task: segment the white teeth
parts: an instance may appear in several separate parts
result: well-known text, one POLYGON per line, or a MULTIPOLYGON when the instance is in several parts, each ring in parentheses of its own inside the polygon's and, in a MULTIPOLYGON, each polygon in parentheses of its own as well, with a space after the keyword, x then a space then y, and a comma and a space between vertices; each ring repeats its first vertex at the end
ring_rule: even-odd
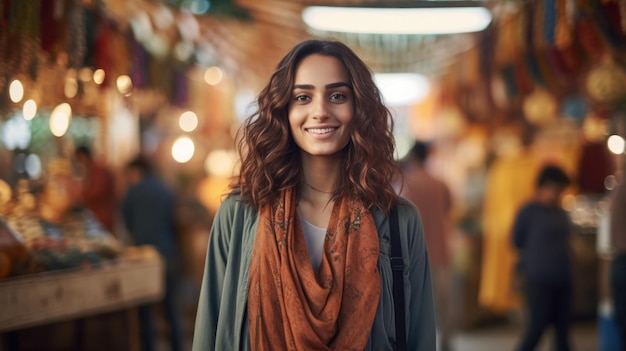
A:
POLYGON ((324 134, 329 133, 335 130, 335 128, 318 128, 314 129, 308 129, 309 132, 315 134, 324 134))

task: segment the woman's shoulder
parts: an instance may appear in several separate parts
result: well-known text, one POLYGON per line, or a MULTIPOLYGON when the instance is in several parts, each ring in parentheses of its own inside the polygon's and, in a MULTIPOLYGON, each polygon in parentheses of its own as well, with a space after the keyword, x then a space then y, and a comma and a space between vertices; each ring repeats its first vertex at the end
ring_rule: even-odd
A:
MULTIPOLYGON (((398 223, 403 233, 406 230, 422 235, 422 221, 420 213, 416 206, 408 200, 402 197, 398 197, 398 200, 394 206, 396 206, 398 215, 398 223)), ((372 213, 377 226, 385 232, 387 231, 389 216, 382 211, 376 208, 372 213)))
POLYGON ((398 216, 400 221, 405 221, 410 222, 421 223, 421 216, 419 211, 417 207, 410 201, 403 197, 399 197, 396 205, 398 209, 398 216))
POLYGON ((249 204, 243 200, 239 193, 231 193, 226 195, 219 207, 216 216, 221 218, 226 217, 232 217, 247 216, 251 214, 255 215, 257 211, 249 204))

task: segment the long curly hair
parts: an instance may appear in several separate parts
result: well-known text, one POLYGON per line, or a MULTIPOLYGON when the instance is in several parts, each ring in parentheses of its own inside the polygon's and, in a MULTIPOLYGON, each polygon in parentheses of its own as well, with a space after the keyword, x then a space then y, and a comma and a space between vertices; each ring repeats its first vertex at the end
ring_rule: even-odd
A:
POLYGON ((352 122, 354 126, 350 140, 344 150, 342 177, 333 198, 348 196, 359 199, 369 208, 375 207, 387 212, 398 198, 392 187, 391 182, 398 169, 393 157, 394 150, 393 121, 390 112, 383 103, 380 92, 373 80, 372 73, 365 63, 349 48, 341 42, 321 40, 308 40, 296 45, 278 64, 268 83, 257 97, 257 109, 244 123, 239 130, 238 150, 241 161, 240 172, 232 184, 233 191, 240 194, 242 199, 256 208, 273 203, 278 197, 281 190, 299 185, 302 179, 300 151, 291 134, 288 118, 288 112, 297 67, 303 59, 313 54, 335 57, 345 66, 354 95, 354 114, 352 122))

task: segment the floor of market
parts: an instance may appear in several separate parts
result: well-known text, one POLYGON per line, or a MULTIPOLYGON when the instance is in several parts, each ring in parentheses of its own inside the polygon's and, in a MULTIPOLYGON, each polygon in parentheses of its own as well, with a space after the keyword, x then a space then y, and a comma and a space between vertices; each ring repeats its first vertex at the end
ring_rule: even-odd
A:
MULTIPOLYGON (((461 330, 455 333, 452 342, 452 351, 499 351, 514 350, 524 331, 524 325, 519 317, 513 317, 508 320, 494 321, 485 325, 466 330, 461 330)), ((595 320, 584 319, 572 323, 570 331, 570 340, 573 350, 580 351, 595 351, 600 349, 600 330, 595 320)), ((193 312, 187 311, 185 315, 185 349, 190 351, 193 338, 193 327, 194 319, 193 312)), ((167 328, 163 322, 160 326, 161 330, 157 351, 169 351, 167 328)), ((547 351, 552 350, 552 332, 550 329, 542 338, 541 342, 536 351, 547 351)))

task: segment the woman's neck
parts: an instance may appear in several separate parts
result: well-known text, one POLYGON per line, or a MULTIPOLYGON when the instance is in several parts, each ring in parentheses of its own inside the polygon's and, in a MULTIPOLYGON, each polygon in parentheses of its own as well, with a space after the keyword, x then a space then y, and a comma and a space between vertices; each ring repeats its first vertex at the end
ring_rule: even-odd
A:
POLYGON ((331 197, 339 183, 341 164, 341 158, 337 157, 319 157, 306 154, 302 156, 302 181, 301 190, 307 189, 320 194, 324 194, 331 197))
POLYGON ((334 201, 333 196, 339 183, 341 164, 341 158, 314 157, 307 155, 302 158, 302 181, 299 188, 299 202, 298 207, 301 215, 309 222, 320 227, 326 227, 332 211, 334 201))

